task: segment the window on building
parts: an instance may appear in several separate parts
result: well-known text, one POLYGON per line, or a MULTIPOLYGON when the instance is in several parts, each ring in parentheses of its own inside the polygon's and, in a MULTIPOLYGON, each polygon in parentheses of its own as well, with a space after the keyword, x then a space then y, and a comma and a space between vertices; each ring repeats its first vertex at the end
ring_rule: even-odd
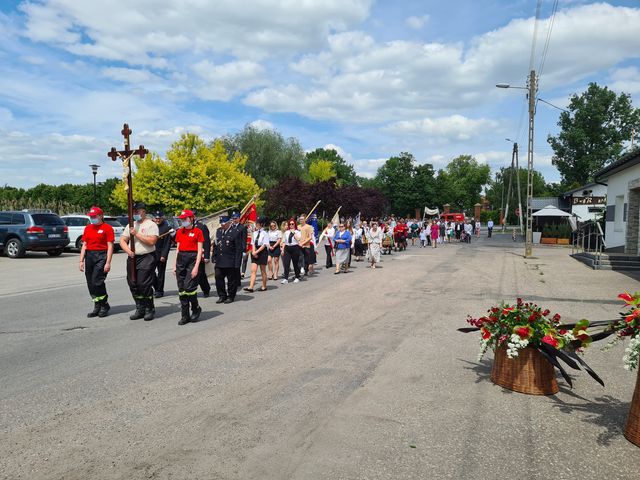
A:
POLYGON ((614 231, 619 232, 624 231, 624 195, 617 195, 615 201, 615 208, 614 227, 614 231))

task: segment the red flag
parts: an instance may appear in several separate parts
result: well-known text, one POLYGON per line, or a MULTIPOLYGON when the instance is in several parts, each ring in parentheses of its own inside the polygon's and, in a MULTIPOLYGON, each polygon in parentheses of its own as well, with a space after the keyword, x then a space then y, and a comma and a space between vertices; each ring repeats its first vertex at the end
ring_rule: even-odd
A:
POLYGON ((255 203, 251 203, 251 204, 240 218, 239 223, 244 224, 248 222, 254 223, 257 219, 257 209, 255 203))

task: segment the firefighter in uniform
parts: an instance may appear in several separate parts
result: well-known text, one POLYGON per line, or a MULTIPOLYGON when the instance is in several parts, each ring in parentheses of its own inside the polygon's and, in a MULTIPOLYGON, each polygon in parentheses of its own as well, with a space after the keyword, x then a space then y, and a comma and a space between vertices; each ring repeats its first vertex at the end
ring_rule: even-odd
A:
POLYGON ((239 212, 235 211, 231 213, 232 224, 232 228, 233 228, 239 231, 242 238, 243 244, 241 252, 241 262, 236 271, 237 277, 237 285, 240 286, 241 280, 245 277, 245 273, 247 266, 248 261, 247 240, 249 235, 247 226, 239 222, 241 217, 239 212))
POLYGON ((155 248, 156 274, 154 288, 155 293, 154 294, 155 298, 161 298, 164 294, 165 275, 168 258, 172 242, 172 232, 173 230, 166 221, 164 213, 160 211, 156 211, 154 214, 154 221, 158 227, 159 236, 155 248))
POLYGON ((225 215, 220 217, 220 227, 216 230, 215 245, 215 274, 216 288, 219 298, 215 303, 232 303, 235 298, 236 292, 240 284, 239 271, 242 259, 246 238, 242 236, 242 230, 239 228, 234 228, 229 217, 225 215))
POLYGON ((198 283, 203 292, 205 298, 209 297, 211 289, 205 269, 205 265, 210 262, 211 252, 211 241, 209 229, 204 223, 197 219, 194 226, 202 231, 203 237, 204 239, 202 260, 200 263, 199 268, 198 283))
POLYGON ((129 257, 127 261, 127 281, 136 305, 136 310, 130 317, 131 321, 142 318, 146 321, 154 320, 155 314, 153 291, 153 286, 155 282, 155 246, 158 239, 158 226, 151 220, 146 217, 146 204, 139 202, 134 205, 134 226, 125 229, 121 236, 120 243, 121 248, 129 257), (135 243, 135 255, 129 245, 129 240, 132 236, 135 243), (134 282, 130 272, 133 264, 136 269, 136 277, 134 282))
POLYGON ((183 210, 179 216, 182 226, 176 233, 177 254, 173 269, 177 279, 178 290, 181 306, 181 319, 177 325, 184 325, 190 322, 196 322, 200 316, 201 308, 198 303, 197 292, 199 277, 199 267, 202 261, 204 237, 202 230, 196 227, 194 215, 191 210, 183 210), (189 315, 189 306, 191 306, 191 315, 189 315))
POLYGON ((82 244, 79 269, 85 273, 88 289, 94 303, 94 310, 86 315, 91 318, 98 316, 107 317, 110 308, 105 283, 107 275, 110 270, 113 252, 114 232, 113 228, 103 220, 103 212, 98 206, 93 206, 88 213, 90 224, 85 227, 82 238, 82 244))

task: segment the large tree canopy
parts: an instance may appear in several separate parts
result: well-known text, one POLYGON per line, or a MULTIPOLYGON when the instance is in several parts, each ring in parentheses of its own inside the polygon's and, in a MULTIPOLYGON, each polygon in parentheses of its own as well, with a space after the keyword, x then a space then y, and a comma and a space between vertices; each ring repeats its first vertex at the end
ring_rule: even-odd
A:
MULTIPOLYGON (((246 157, 236 152, 230 158, 220 140, 208 145, 195 134, 185 134, 168 150, 166 161, 154 154, 135 161, 136 168, 133 174, 134 199, 143 201, 152 206, 166 209, 170 215, 185 208, 195 209, 200 212, 211 212, 232 206, 244 205, 252 195, 259 193, 260 189, 253 178, 244 172, 246 157)), ((122 184, 115 189, 113 197, 114 201, 124 209, 126 205, 126 193, 122 184)))
POLYGON ((445 170, 440 170, 437 179, 437 188, 440 199, 444 203, 450 203, 452 210, 472 212, 474 205, 480 201, 483 186, 489 183, 490 179, 490 167, 485 164, 479 164, 473 156, 469 155, 460 155, 452 160, 447 166, 445 170))
POLYGON ((285 139, 279 132, 268 129, 258 129, 248 124, 244 130, 234 135, 227 135, 221 139, 230 157, 239 152, 246 157, 245 171, 254 178, 260 187, 264 189, 273 186, 282 178, 295 177, 302 177, 304 170, 305 154, 297 139, 293 138, 285 139))
POLYGON ((547 140, 554 152, 553 163, 558 169, 566 186, 575 183, 582 185, 593 179, 594 174, 608 163, 618 158, 623 150, 624 142, 630 139, 632 130, 640 124, 640 110, 633 108, 630 96, 624 93, 619 95, 605 87, 601 87, 594 83, 590 83, 588 89, 580 95, 573 94, 567 111, 561 113, 558 125, 561 129, 560 133, 556 136, 549 135, 547 140))

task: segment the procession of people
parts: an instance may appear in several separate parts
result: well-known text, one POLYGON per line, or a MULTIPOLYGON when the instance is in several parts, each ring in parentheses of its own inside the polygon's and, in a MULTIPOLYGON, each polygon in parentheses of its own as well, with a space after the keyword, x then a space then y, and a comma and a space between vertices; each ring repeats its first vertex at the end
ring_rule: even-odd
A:
MULTIPOLYGON (((218 303, 233 304, 250 262, 249 284, 242 289, 248 293, 267 290, 268 281, 279 280, 281 284, 298 283, 305 277, 315 276, 318 252, 324 250, 326 270, 339 274, 349 272, 352 262, 365 261, 369 268, 376 269, 382 260, 382 256, 405 250, 410 246, 435 248, 440 244, 455 242, 471 242, 472 237, 479 234, 480 224, 474 218, 460 222, 449 222, 439 218, 418 220, 390 217, 363 220, 359 214, 352 218, 338 217, 338 211, 320 233, 317 227, 317 217, 313 218, 314 225, 308 223, 307 214, 291 218, 279 227, 277 221, 257 216, 256 204, 251 202, 249 214, 234 211, 219 217, 219 227, 213 232, 188 208, 177 214, 181 226, 176 230, 170 227, 162 210, 149 215, 145 203, 138 202, 132 205, 133 225, 125 229, 118 245, 127 255, 127 281, 136 307, 129 319, 150 321, 155 318, 154 299, 165 296, 165 276, 171 246, 175 242, 176 250, 172 271, 176 279, 181 309, 180 325, 198 321, 202 311, 198 298, 198 286, 206 299, 212 290, 205 269, 207 263, 212 262, 218 303)), ((94 307, 87 317, 107 317, 110 308, 105 282, 110 269, 114 246, 114 230, 103 220, 104 212, 95 205, 89 210, 90 224, 85 228, 80 259, 80 270, 84 272, 94 307)))

